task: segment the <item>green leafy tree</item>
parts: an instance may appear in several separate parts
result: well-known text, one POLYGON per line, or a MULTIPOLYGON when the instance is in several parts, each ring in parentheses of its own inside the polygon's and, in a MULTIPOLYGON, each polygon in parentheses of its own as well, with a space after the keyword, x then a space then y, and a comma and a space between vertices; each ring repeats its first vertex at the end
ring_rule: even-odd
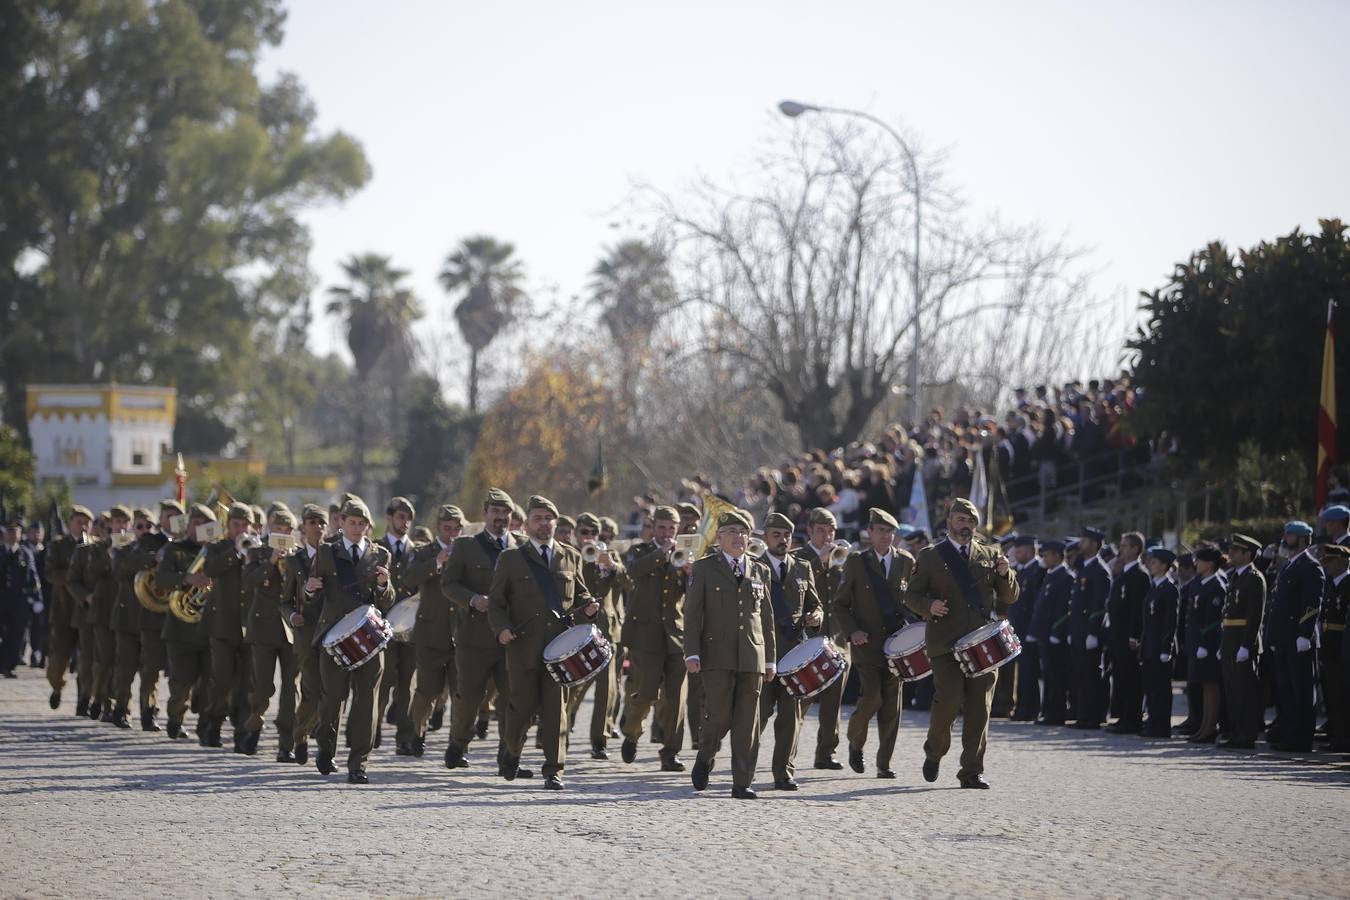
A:
POLYGON ((465 239, 457 249, 447 256, 439 276, 442 285, 448 293, 464 292, 455 310, 456 321, 470 350, 470 367, 468 392, 469 412, 476 413, 479 407, 480 354, 513 319, 518 307, 526 298, 523 288, 524 270, 521 263, 513 258, 515 247, 487 236, 476 236, 465 239))
POLYGON ((435 380, 423 374, 412 382, 406 438, 400 447, 392 493, 411 498, 421 511, 423 521, 431 521, 438 505, 451 501, 461 493, 467 461, 473 449, 482 420, 480 415, 468 412, 461 406, 447 404, 435 380))
POLYGON ((592 271, 591 300, 601 308, 600 319, 609 333, 620 360, 619 387, 630 422, 635 422, 637 400, 636 383, 650 348, 653 335, 662 318, 678 305, 678 293, 670 271, 668 254, 660 244, 636 240, 626 240, 609 249, 592 271))

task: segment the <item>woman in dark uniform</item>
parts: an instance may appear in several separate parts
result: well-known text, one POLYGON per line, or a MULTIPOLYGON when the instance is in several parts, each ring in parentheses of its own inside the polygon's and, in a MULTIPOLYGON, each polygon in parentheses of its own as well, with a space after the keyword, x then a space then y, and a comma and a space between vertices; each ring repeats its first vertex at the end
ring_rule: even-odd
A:
POLYGON ((1221 668, 1218 655, 1221 639, 1222 610, 1226 595, 1226 583, 1221 571, 1227 564, 1226 558, 1217 548, 1205 547, 1195 551, 1194 557, 1199 584, 1192 592, 1186 619, 1186 649, 1188 656, 1188 687, 1198 685, 1203 698, 1203 711, 1198 729, 1189 740, 1196 743, 1208 743, 1216 740, 1220 701, 1221 668))

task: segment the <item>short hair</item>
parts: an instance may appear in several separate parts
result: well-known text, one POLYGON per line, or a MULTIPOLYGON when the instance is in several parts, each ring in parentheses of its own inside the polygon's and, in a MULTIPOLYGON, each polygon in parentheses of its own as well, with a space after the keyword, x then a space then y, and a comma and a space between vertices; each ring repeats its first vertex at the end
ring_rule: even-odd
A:
POLYGON ((1122 546, 1129 545, 1134 548, 1142 554, 1146 545, 1144 535, 1136 530, 1122 534, 1121 539, 1122 546))

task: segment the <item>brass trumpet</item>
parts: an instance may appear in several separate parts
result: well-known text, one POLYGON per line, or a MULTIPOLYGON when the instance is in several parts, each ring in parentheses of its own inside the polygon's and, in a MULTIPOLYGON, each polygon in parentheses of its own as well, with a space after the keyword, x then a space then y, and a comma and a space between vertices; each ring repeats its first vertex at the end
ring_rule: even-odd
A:
POLYGON ((589 542, 582 547, 581 552, 583 562, 589 564, 597 564, 603 556, 607 555, 608 551, 607 545, 603 542, 589 542))
POLYGON ((846 562, 851 552, 851 545, 845 541, 839 540, 834 543, 828 555, 828 563, 830 567, 842 567, 846 562))
POLYGON ((767 544, 761 539, 757 537, 753 537, 748 541, 746 552, 751 558, 757 558, 763 555, 767 550, 767 544))

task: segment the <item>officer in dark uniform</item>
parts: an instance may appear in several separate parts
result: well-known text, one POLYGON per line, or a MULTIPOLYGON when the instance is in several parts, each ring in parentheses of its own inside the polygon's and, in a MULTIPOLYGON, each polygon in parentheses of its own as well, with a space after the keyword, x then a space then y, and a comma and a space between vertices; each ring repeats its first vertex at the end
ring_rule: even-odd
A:
POLYGON ((1152 586, 1150 576, 1144 567, 1144 536, 1138 532, 1127 532, 1120 537, 1120 575, 1113 580, 1108 605, 1107 621, 1108 647, 1111 671, 1112 703, 1119 719, 1106 728, 1114 733, 1137 733, 1142 730, 1142 699, 1141 639, 1143 627, 1145 600, 1152 586))
MULTIPOLYGON (((1017 663, 1020 659, 1020 654, 1018 659, 1002 667, 995 686, 990 712, 990 718, 1009 718, 1012 714, 1016 699, 1017 686, 1016 681, 1017 663)), ((1014 616, 1023 621, 1029 619, 1032 606, 1019 588, 1019 602, 1006 608, 1001 608, 996 611, 997 616, 1009 619, 1020 639, 1023 632, 1011 621, 1014 616)), ((1018 538, 1016 531, 997 537, 996 544, 1007 559, 1015 574, 1019 570, 1015 552, 1015 543, 1018 538)))
POLYGON ((0 544, 0 675, 6 678, 17 678, 15 670, 22 658, 26 628, 32 605, 40 595, 37 565, 31 550, 21 541, 24 525, 22 515, 4 516, 3 540, 0 544))
POLYGON ((1285 525, 1283 542, 1291 556, 1277 575, 1268 610, 1267 646, 1273 657, 1279 727, 1277 738, 1271 741, 1274 749, 1293 752, 1311 752, 1314 726, 1313 670, 1314 666, 1313 643, 1316 623, 1325 587, 1325 572, 1311 552, 1312 527, 1305 522, 1293 521, 1285 525))
MULTIPOLYGON (((1178 652, 1174 658, 1173 677, 1185 681, 1187 694, 1187 717, 1173 728, 1173 733, 1189 737, 1198 729, 1203 705, 1203 693, 1198 683, 1192 684, 1189 678, 1189 652, 1178 652)), ((1179 585, 1178 637, 1184 651, 1188 630, 1188 612, 1200 583, 1196 574, 1193 554, 1188 552, 1179 555, 1176 561, 1179 585)))
POLYGON ((1070 600, 1076 578, 1065 562, 1065 541, 1048 539, 1040 544, 1040 557, 1045 573, 1037 598, 1029 637, 1038 648, 1038 657, 1044 680, 1044 692, 1040 705, 1039 725, 1065 725, 1071 701, 1071 665, 1068 638, 1068 624, 1070 616, 1070 600))
MULTIPOLYGON (((24 542, 32 554, 36 563, 39 583, 39 592, 32 604, 28 626, 30 653, 29 666, 35 668, 45 668, 53 587, 46 574, 47 547, 44 541, 45 531, 42 522, 31 522, 28 526, 24 542)), ((52 510, 53 520, 57 522, 56 511, 54 505, 52 510)))
POLYGON ((1107 565, 1100 556, 1104 539, 1103 532, 1095 528, 1086 528, 1079 540, 1081 564, 1070 600, 1070 651, 1074 700, 1075 727, 1082 729, 1096 729, 1101 726, 1105 713, 1104 702, 1105 688, 1102 676, 1102 642, 1107 601, 1110 595, 1112 579, 1107 565))
POLYGON ((1186 649, 1188 656, 1188 676, 1190 683, 1198 685, 1202 695, 1203 710, 1200 723, 1189 741, 1197 743, 1211 743, 1217 739, 1220 696, 1220 672, 1218 656, 1220 648, 1220 629, 1227 584, 1222 572, 1228 561, 1216 547, 1202 547, 1194 553, 1199 584, 1193 593, 1187 615, 1186 649))
POLYGON ((1335 752, 1350 752, 1350 700, 1347 696, 1347 661, 1343 645, 1346 628, 1347 611, 1350 606, 1350 579, 1347 575, 1347 565, 1350 561, 1350 545, 1326 544, 1321 547, 1321 560, 1326 576, 1326 585, 1321 618, 1321 677, 1327 713, 1326 731, 1331 750, 1335 752))
POLYGON ((1022 651, 1010 667, 1009 680, 1015 680, 1015 704, 1011 718, 1015 721, 1035 722, 1040 710, 1040 641, 1032 639, 1031 629, 1046 571, 1037 555, 1036 539, 1029 535, 1019 535, 1012 543, 1012 558, 1020 588, 1018 602, 1008 609, 1009 620, 1022 643, 1022 651))
POLYGON ((1149 570, 1150 586, 1144 600, 1143 628, 1140 648, 1144 692, 1148 718, 1140 732, 1144 737, 1171 738, 1172 693, 1171 675, 1176 646, 1179 590, 1171 571, 1177 555, 1167 548, 1155 547, 1148 551, 1146 561, 1149 570))
POLYGON ((1233 534, 1230 543, 1230 560, 1233 567, 1229 575, 1229 587, 1222 615, 1221 665, 1228 724, 1226 739, 1220 741, 1220 746, 1238 749, 1252 749, 1263 722, 1263 701, 1255 667, 1261 651, 1261 627, 1266 598, 1266 581, 1253 563, 1261 548, 1260 542, 1245 534, 1233 534))

